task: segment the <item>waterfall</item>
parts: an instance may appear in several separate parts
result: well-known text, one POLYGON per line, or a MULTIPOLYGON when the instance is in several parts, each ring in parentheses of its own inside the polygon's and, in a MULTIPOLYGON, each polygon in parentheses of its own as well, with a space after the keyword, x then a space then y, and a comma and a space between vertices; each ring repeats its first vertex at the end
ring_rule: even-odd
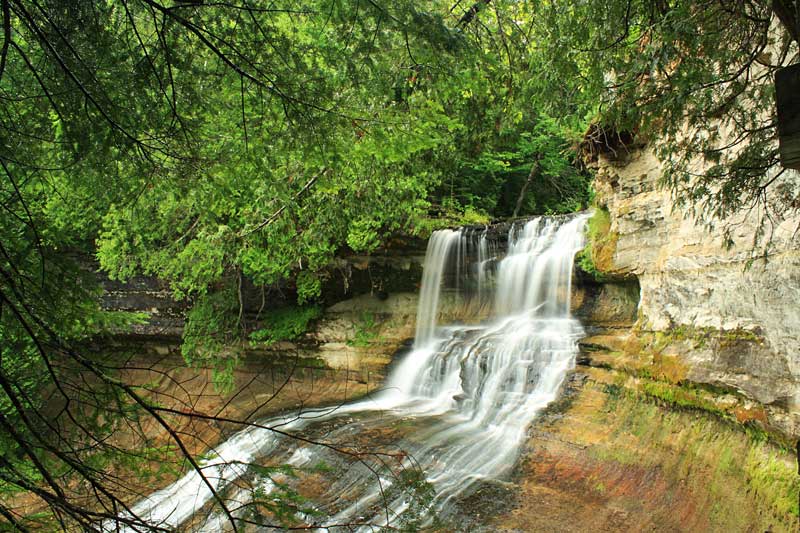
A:
MULTIPOLYGON (((383 390, 372 397, 331 410, 313 409, 291 419, 275 418, 242 431, 213 450, 213 456, 201 464, 215 490, 223 494, 232 507, 245 507, 251 496, 232 482, 247 477, 262 495, 274 490, 274 483, 249 470, 247 464, 262 464, 266 458, 299 467, 320 462, 342 463, 329 448, 301 443, 269 430, 279 425, 282 432, 349 444, 359 436, 379 431, 393 435, 392 444, 399 457, 413 458, 435 490, 431 511, 445 516, 453 512, 450 505, 479 481, 502 478, 513 467, 527 430, 537 413, 555 398, 567 372, 573 365, 582 328, 569 314, 573 257, 583 246, 583 228, 589 215, 582 214, 569 218, 542 217, 510 228, 506 254, 501 260, 486 231, 470 229, 437 231, 430 239, 426 255, 413 350, 392 371, 383 390), (438 326, 442 293, 451 292, 475 310, 488 307, 488 318, 472 324, 438 326)), ((330 477, 323 493, 314 497, 313 504, 323 518, 306 517, 308 523, 328 532, 340 530, 331 524, 365 523, 364 531, 402 518, 410 503, 405 495, 386 496, 394 479, 375 475, 375 469, 362 460, 350 462, 330 477)), ((191 472, 178 481, 137 503, 132 512, 152 523, 175 528, 194 516, 213 496, 198 474, 191 472)), ((223 517, 213 512, 193 530, 216 531, 225 529, 223 517)))
POLYGON ((434 233, 429 241, 423 268, 423 276, 418 307, 415 341, 415 346, 424 345, 430 341, 435 329, 441 291, 442 280, 447 263, 454 247, 458 248, 461 240, 461 231, 442 230, 434 233))

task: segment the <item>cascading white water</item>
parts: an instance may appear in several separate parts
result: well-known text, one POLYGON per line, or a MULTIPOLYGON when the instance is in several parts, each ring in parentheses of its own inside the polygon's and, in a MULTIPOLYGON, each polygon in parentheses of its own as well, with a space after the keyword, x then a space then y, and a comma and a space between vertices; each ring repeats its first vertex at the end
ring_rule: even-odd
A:
MULTIPOLYGON (((233 481, 250 475, 262 495, 273 489, 272 483, 249 472, 247 465, 262 462, 267 458, 299 467, 321 461, 337 463, 332 449, 295 442, 268 429, 280 425, 280 431, 314 437, 320 432, 326 442, 350 444, 358 435, 381 429, 397 432, 394 447, 415 460, 435 490, 432 511, 447 514, 449 505, 479 480, 500 478, 512 468, 528 427, 538 412, 555 398, 567 370, 572 367, 582 329, 569 313, 571 281, 574 254, 583 247, 583 228, 588 215, 581 214, 570 219, 540 218, 509 230, 507 253, 491 275, 491 265, 495 262, 485 232, 443 230, 432 235, 425 260, 414 348, 389 376, 385 389, 371 398, 330 410, 313 410, 287 420, 281 417, 263 422, 264 427, 245 429, 215 449, 215 455, 202 465, 210 484, 228 500, 229 508, 245 508, 250 499, 247 490, 230 488, 233 481), (436 327, 441 291, 455 288, 476 297, 480 308, 490 292, 492 278, 495 284, 491 318, 479 324, 436 327), (457 275, 447 288, 448 271, 457 275), (470 276, 478 287, 466 288, 470 276)), ((353 462, 332 477, 326 491, 312 502, 325 518, 305 518, 325 531, 338 530, 333 524, 365 524, 364 531, 401 518, 409 505, 407 495, 386 496, 393 479, 377 476, 361 462, 353 462)), ((154 524, 175 528, 194 515, 212 498, 212 491, 194 471, 135 505, 132 512, 154 524)), ((195 530, 216 531, 226 529, 223 515, 213 513, 195 530)), ((119 525, 107 523, 108 531, 119 525)))
POLYGON ((462 234, 458 231, 446 230, 434 232, 429 242, 423 269, 423 276, 418 307, 415 341, 415 346, 420 346, 428 343, 431 339, 435 329, 443 275, 447 261, 454 247, 458 248, 462 234))

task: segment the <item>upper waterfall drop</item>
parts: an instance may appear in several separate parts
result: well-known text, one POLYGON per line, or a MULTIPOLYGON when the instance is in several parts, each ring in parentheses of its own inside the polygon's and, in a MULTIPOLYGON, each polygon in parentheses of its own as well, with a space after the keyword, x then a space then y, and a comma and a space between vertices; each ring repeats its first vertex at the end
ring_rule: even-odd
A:
POLYGON ((460 231, 448 230, 435 231, 430 239, 427 248, 423 270, 423 276, 417 313, 417 320, 414 346, 420 347, 431 341, 436 325, 436 320, 439 308, 439 302, 444 273, 454 248, 457 248, 462 236, 460 231))
POLYGON ((506 258, 500 263, 497 284, 495 312, 498 316, 528 311, 544 317, 569 317, 572 272, 575 254, 584 247, 583 229, 585 222, 585 216, 579 216, 569 222, 560 224, 556 218, 535 218, 520 228, 512 227, 509 237, 509 248, 506 258))
POLYGON ((589 215, 581 214, 565 221, 563 217, 537 217, 523 224, 512 224, 507 237, 508 247, 504 257, 499 260, 496 245, 490 243, 486 231, 470 229, 434 231, 427 248, 420 294, 414 347, 421 348, 433 339, 438 322, 442 293, 449 290, 453 292, 465 308, 482 308, 485 299, 490 298, 489 317, 501 317, 523 312, 533 312, 542 317, 568 317, 574 256, 584 245, 583 228, 589 215), (447 278, 452 278, 451 286, 447 286, 447 278))

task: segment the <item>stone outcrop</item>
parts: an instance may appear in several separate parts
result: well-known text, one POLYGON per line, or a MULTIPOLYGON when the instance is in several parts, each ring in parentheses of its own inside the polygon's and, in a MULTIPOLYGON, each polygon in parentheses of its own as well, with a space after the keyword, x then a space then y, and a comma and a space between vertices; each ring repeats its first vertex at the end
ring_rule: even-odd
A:
MULTIPOLYGON (((351 255, 335 259, 323 275, 323 306, 330 307, 339 302, 367 294, 381 299, 395 293, 416 293, 419 284, 425 252, 425 243, 418 240, 404 242, 389 249, 379 251, 371 256, 351 255)), ((102 288, 101 305, 108 310, 145 313, 147 318, 146 322, 133 326, 131 336, 145 342, 155 338, 178 338, 182 335, 185 315, 191 304, 186 300, 176 300, 167 282, 151 276, 135 276, 123 282, 109 279, 100 271, 98 265, 87 255, 78 254, 75 259, 86 270, 94 273, 102 288)), ((254 285, 245 277, 242 281, 242 303, 245 320, 256 322, 261 313, 294 304, 296 297, 293 286, 262 288, 254 285)))
POLYGON ((640 298, 640 287, 636 278, 598 283, 577 268, 574 274, 571 308, 573 315, 580 320, 589 330, 601 328, 621 329, 626 330, 634 324, 637 318, 638 306, 640 298))
POLYGON ((578 532, 591 531, 616 532, 644 531, 664 533, 682 531, 725 532, 797 532, 800 524, 796 509, 800 480, 793 454, 754 438, 718 417, 653 398, 624 386, 627 373, 610 369, 577 367, 567 380, 563 395, 542 413, 530 431, 511 485, 486 487, 464 504, 465 514, 479 524, 483 515, 492 520, 484 530, 474 526, 463 530, 511 533, 542 531, 578 532))
MULTIPOLYGON (((616 158, 599 156, 596 185, 598 205, 608 210, 611 222, 609 240, 614 247, 602 269, 610 278, 623 279, 637 278, 640 289, 638 330, 667 332, 689 328, 695 336, 710 338, 715 342, 676 343, 675 354, 688 368, 687 379, 716 386, 730 387, 767 407, 771 424, 788 435, 800 436, 800 230, 800 215, 796 210, 782 220, 765 219, 757 209, 706 225, 676 208, 670 192, 657 186, 663 168, 650 149, 640 148, 616 158), (729 229, 731 241, 726 243, 725 229, 729 229)), ((787 173, 787 179, 799 180, 798 174, 787 173)))

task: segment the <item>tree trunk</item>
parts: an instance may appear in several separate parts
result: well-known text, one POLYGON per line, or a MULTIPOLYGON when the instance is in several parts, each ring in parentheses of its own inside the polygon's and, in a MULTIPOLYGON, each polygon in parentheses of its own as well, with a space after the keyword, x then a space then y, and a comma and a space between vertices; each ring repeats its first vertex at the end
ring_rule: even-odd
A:
POLYGON ((539 172, 540 165, 538 159, 534 161, 528 176, 520 191, 512 217, 517 217, 521 208, 523 202, 527 191, 530 185, 536 176, 539 172))
POLYGON ((780 21, 795 42, 800 46, 800 1, 796 0, 773 0, 772 8, 780 21))

